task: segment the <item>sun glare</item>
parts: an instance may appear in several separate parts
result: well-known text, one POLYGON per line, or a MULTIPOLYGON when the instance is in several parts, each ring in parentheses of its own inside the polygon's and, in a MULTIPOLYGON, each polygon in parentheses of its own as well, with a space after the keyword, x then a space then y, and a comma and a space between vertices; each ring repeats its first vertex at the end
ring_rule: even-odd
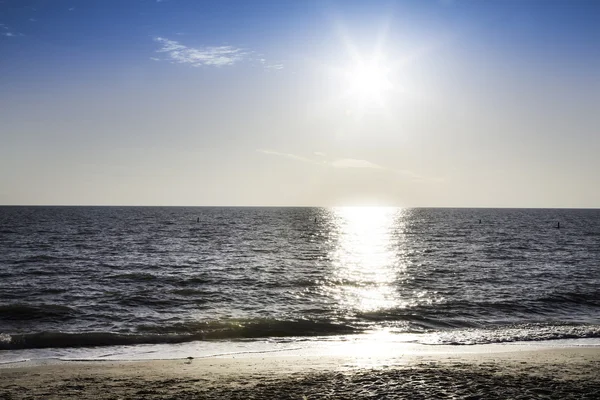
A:
POLYGON ((361 63, 349 68, 346 74, 349 96, 355 99, 367 102, 382 103, 385 94, 392 86, 388 76, 389 69, 375 62, 361 63))
POLYGON ((397 272, 396 267, 396 260, 393 248, 392 229, 397 209, 384 207, 343 207, 335 209, 335 219, 338 232, 338 245, 332 256, 336 269, 335 274, 336 278, 349 284, 336 288, 336 296, 342 307, 357 310, 362 312, 371 311, 393 307, 396 302, 396 290, 394 284, 397 272))
POLYGON ((398 59, 396 46, 389 48, 386 44, 389 24, 385 22, 379 27, 374 41, 370 44, 361 39, 357 42, 351 39, 350 35, 342 23, 338 21, 336 25, 343 52, 339 61, 332 65, 323 64, 322 66, 331 79, 331 86, 327 85, 326 89, 331 90, 331 97, 325 100, 325 105, 342 111, 347 115, 359 120, 364 116, 375 114, 376 115, 391 116, 390 112, 397 100, 397 94, 403 92, 398 73, 404 58, 398 59))

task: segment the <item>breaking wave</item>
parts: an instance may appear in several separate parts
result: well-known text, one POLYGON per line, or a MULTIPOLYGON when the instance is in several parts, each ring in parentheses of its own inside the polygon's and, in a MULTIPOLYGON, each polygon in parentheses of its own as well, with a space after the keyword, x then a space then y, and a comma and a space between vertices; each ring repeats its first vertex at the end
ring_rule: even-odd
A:
POLYGON ((233 321, 223 322, 218 321, 206 322, 179 323, 171 326, 139 326, 136 333, 94 332, 83 333, 45 332, 7 335, 3 333, 0 337, 0 350, 9 350, 35 348, 91 347, 96 346, 131 345, 141 344, 178 343, 201 340, 232 339, 248 339, 274 337, 317 336, 336 335, 358 333, 356 329, 348 326, 326 322, 320 322, 301 320, 289 321, 268 320, 233 321))

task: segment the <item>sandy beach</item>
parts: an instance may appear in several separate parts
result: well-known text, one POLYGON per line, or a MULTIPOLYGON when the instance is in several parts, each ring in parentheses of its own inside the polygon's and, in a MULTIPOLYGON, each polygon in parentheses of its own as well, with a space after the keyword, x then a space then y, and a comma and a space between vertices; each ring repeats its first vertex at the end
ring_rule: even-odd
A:
POLYGON ((600 347, 568 347, 530 350, 519 349, 498 351, 488 348, 473 353, 448 351, 402 354, 384 360, 365 357, 357 358, 350 356, 243 356, 239 357, 141 361, 69 361, 23 362, 3 365, 0 369, 0 399, 60 399, 67 398, 90 399, 249 399, 351 399, 361 398, 412 399, 446 398, 473 399, 600 399, 600 347))

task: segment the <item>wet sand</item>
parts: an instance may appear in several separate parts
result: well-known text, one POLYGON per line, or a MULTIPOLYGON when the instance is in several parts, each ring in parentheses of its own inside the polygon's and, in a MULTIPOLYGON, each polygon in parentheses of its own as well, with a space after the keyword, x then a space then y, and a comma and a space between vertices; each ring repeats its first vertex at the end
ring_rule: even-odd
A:
POLYGON ((0 366, 0 399, 225 399, 508 399, 600 399, 600 347, 573 347, 493 352, 455 353, 451 351, 421 354, 401 354, 383 359, 366 357, 294 356, 206 358, 187 360, 111 362, 105 361, 52 362, 36 365, 29 363, 17 363, 0 366))

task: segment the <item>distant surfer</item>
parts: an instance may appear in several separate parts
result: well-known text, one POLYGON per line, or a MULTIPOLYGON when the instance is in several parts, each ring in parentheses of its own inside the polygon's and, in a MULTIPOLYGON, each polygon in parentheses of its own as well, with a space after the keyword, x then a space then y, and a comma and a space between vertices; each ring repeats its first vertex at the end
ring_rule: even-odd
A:
POLYGON ((197 221, 199 224, 199 218, 198 216, 197 221))
POLYGON ((560 229, 560 222, 557 222, 557 224, 556 229, 560 229))
POLYGON ((479 219, 479 224, 481 224, 481 219, 479 219))

